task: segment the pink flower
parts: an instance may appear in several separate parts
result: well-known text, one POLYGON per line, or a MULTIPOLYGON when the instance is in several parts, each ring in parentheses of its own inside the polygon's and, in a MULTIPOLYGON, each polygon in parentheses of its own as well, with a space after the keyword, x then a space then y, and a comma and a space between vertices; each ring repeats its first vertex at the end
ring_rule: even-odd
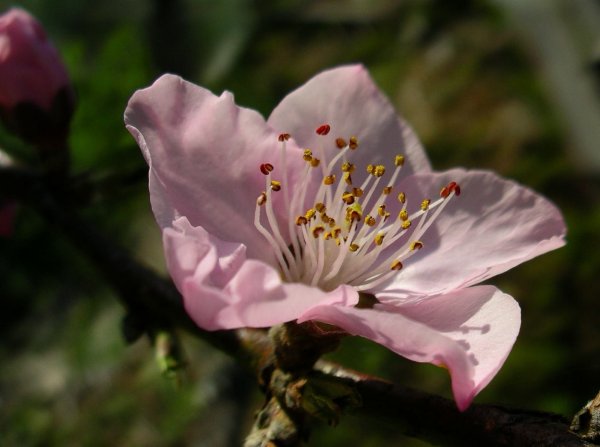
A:
POLYGON ((473 286, 534 257, 564 245, 565 227, 560 212, 549 202, 529 189, 488 172, 457 169, 445 172, 432 171, 424 151, 410 127, 400 119, 362 66, 347 66, 323 72, 285 98, 266 121, 254 111, 237 106, 228 91, 219 96, 172 75, 164 75, 150 87, 133 94, 124 116, 128 129, 136 139, 150 167, 150 193, 153 210, 161 229, 169 271, 183 296, 186 309, 199 326, 208 330, 269 326, 293 320, 325 322, 370 339, 411 360, 444 366, 451 372, 453 392, 459 409, 465 409, 502 366, 518 334, 521 313, 515 300, 492 286, 473 286), (374 295, 371 305, 356 307, 360 296, 374 295))
POLYGON ((49 41, 42 27, 37 20, 27 12, 14 7, 0 17, 0 107, 11 108, 21 102, 32 102, 44 109, 49 110, 56 95, 60 89, 70 85, 68 75, 57 51, 49 41))

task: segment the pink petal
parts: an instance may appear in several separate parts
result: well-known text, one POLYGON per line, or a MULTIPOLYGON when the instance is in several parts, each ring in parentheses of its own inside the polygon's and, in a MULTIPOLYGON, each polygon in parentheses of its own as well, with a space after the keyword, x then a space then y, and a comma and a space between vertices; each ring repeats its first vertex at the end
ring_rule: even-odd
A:
POLYGON ((163 237, 168 267, 175 283, 182 294, 187 312, 198 325, 206 330, 230 329, 242 327, 266 327, 293 320, 313 306, 324 303, 354 306, 358 301, 358 294, 351 287, 341 286, 329 293, 301 284, 283 284, 278 271, 263 262, 246 258, 244 245, 222 241, 211 235, 204 228, 191 226, 186 218, 179 218, 172 228, 166 228, 163 233, 163 237))
POLYGON ((500 369, 513 345, 520 327, 520 310, 515 300, 491 286, 479 286, 456 291, 415 304, 399 306, 380 304, 371 309, 360 309, 336 305, 314 307, 303 315, 298 321, 316 320, 338 326, 350 333, 370 339, 413 361, 426 362, 445 367, 450 371, 454 396, 459 409, 464 410, 469 406, 475 395, 485 387, 500 369))
POLYGON ((560 211, 549 201, 531 190, 512 181, 502 179, 491 172, 477 171, 466 171, 458 169, 447 172, 416 175, 405 180, 399 189, 406 190, 410 209, 418 207, 423 198, 437 199, 441 187, 452 181, 457 181, 461 188, 461 196, 453 198, 421 240, 424 244, 423 248, 406 262, 403 270, 389 282, 379 286, 372 292, 381 300, 423 296, 444 293, 478 283, 537 256, 563 246, 566 229, 560 211))
MULTIPOLYGON (((153 210, 160 225, 167 228, 178 216, 186 216, 193 226, 200 226, 210 233, 224 240, 244 241, 250 257, 270 259, 269 245, 259 234, 253 224, 256 199, 265 188, 265 178, 258 169, 262 163, 269 162, 276 166, 275 177, 281 181, 282 173, 280 169, 281 145, 277 135, 257 112, 236 106, 232 95, 226 91, 219 98, 207 90, 172 75, 164 75, 150 87, 136 92, 131 98, 125 113, 127 127, 139 144, 150 167, 150 188, 153 210)), ((291 185, 303 166, 302 153, 292 141, 287 141, 287 163, 291 185)), ((276 195, 274 202, 280 203, 282 195, 276 195)), ((280 216, 280 222, 285 222, 285 216, 280 216)))
MULTIPOLYGON (((290 133, 300 146, 311 148, 315 154, 319 154, 319 148, 324 147, 329 153, 330 160, 337 150, 335 141, 339 136, 348 141, 351 136, 357 136, 359 143, 358 149, 352 153, 352 162, 361 168, 369 163, 391 165, 396 154, 405 154, 406 162, 404 169, 406 173, 431 170, 425 153, 415 134, 403 120, 398 117, 392 105, 374 83, 367 71, 362 65, 351 65, 328 70, 317 75, 302 86, 285 97, 281 103, 274 109, 268 120, 269 124, 278 131, 290 133), (314 130, 325 122, 332 128, 327 136, 318 136, 314 130)), ((355 183, 360 184, 362 179, 357 171, 355 183)))

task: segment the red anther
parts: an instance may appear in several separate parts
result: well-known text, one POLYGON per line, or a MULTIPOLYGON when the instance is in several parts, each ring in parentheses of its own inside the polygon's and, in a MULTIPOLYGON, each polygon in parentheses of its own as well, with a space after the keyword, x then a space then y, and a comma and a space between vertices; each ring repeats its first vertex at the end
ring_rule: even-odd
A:
POLYGON ((327 135, 330 131, 331 127, 327 124, 323 124, 316 129, 316 133, 319 135, 327 135))
POLYGON ((290 135, 289 133, 283 133, 278 136, 278 141, 282 142, 285 141, 289 140, 291 136, 290 135))
POLYGON ((454 192, 456 196, 460 196, 461 191, 460 187, 457 183, 453 181, 454 182, 449 183, 449 185, 447 186, 450 193, 453 192, 454 192))
POLYGON ((449 186, 446 186, 442 188, 440 192, 440 197, 445 198, 449 197, 450 191, 448 187, 449 186))
POLYGON ((272 164, 268 163, 264 163, 260 165, 260 170, 262 174, 267 175, 271 172, 272 172, 274 168, 272 164))

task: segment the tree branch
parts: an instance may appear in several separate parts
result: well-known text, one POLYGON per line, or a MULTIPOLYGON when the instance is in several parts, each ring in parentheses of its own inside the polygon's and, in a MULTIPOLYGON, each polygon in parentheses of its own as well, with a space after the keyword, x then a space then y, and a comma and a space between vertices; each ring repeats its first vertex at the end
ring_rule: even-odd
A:
MULTIPOLYGON (((392 427, 399 432, 431 442, 445 445, 528 446, 589 446, 593 445, 569 431, 568 421, 561 416, 549 413, 507 408, 493 405, 474 404, 464 413, 459 413, 453 401, 420 391, 392 384, 381 379, 354 372, 328 362, 318 361, 314 370, 306 373, 308 379, 335 386, 339 390, 353 389, 360 397, 361 405, 345 400, 331 400, 340 410, 349 412, 356 417, 392 427)), ((184 311, 179 294, 173 285, 137 262, 124 250, 77 216, 76 211, 59 187, 56 191, 40 174, 19 168, 0 167, 0 196, 25 202, 35 209, 50 223, 57 227, 70 241, 90 258, 116 291, 128 311, 140 317, 145 324, 183 329, 238 359, 261 379, 270 381, 275 362, 275 347, 265 331, 255 330, 209 332, 199 329, 184 311)), ((279 390, 298 400, 294 404, 304 408, 302 390, 298 387, 306 382, 286 379, 281 386, 296 388, 279 390)))

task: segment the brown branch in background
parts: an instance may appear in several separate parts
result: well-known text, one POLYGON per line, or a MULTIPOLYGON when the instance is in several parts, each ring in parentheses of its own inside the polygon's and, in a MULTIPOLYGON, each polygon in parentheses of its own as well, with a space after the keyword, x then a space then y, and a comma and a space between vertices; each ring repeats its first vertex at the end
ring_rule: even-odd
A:
POLYGON ((141 320, 146 328, 183 329, 236 358, 257 375, 267 393, 267 402, 256 425, 268 435, 263 439, 278 439, 291 424, 278 422, 291 416, 295 432, 290 437, 290 445, 297 445, 305 435, 305 422, 312 417, 324 419, 333 424, 342 412, 377 425, 392 427, 395 431, 433 443, 449 446, 475 445, 524 447, 546 446, 591 446, 598 442, 597 433, 589 430, 593 423, 597 425, 599 398, 589 403, 575 418, 573 428, 581 437, 570 431, 568 421, 559 415, 491 405, 474 404, 464 413, 459 413, 453 401, 423 392, 393 384, 378 378, 363 375, 324 361, 318 361, 313 369, 292 371, 296 366, 278 364, 277 350, 265 331, 251 330, 209 332, 199 329, 185 313, 179 294, 172 284, 137 262, 124 250, 80 218, 60 189, 49 188, 42 175, 24 169, 0 167, 0 195, 27 203, 49 222, 59 229, 71 242, 91 259, 117 293, 127 310, 141 320))

